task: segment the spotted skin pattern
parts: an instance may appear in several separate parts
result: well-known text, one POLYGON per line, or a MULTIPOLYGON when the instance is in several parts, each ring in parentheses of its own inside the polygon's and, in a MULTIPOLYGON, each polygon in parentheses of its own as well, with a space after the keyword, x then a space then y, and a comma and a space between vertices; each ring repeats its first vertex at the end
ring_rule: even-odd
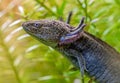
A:
POLYGON ((92 77, 99 83, 120 83, 120 55, 116 50, 106 43, 98 38, 83 30, 85 23, 84 25, 83 18, 81 21, 78 27, 76 28, 68 24, 69 22, 68 20, 67 23, 61 21, 51 20, 45 19, 47 20, 29 21, 22 24, 22 25, 25 31, 29 34, 34 37, 41 42, 48 46, 50 46, 62 54, 70 60, 73 64, 73 65, 79 69, 83 77, 84 77, 84 72, 88 73, 88 75, 92 77))

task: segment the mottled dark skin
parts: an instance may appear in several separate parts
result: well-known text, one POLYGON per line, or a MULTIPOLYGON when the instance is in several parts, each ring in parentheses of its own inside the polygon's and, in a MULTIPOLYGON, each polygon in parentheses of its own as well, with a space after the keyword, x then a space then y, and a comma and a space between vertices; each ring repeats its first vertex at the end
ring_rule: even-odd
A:
POLYGON ((120 83, 120 54, 113 48, 103 41, 88 33, 83 30, 84 26, 83 19, 82 20, 78 27, 76 28, 73 27, 67 23, 59 21, 51 20, 47 20, 29 21, 22 24, 23 27, 26 32, 34 37, 41 42, 48 46, 50 46, 61 53, 66 57, 78 68, 80 68, 80 69, 82 76, 84 75, 84 71, 86 71, 90 76, 95 78, 95 80, 99 83, 120 83))

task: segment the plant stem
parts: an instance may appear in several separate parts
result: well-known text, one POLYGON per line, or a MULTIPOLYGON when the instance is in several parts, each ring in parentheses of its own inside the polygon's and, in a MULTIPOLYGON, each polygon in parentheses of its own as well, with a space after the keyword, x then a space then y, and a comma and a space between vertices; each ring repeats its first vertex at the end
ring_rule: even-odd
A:
POLYGON ((84 1, 85 5, 85 10, 84 10, 86 18, 86 23, 87 21, 88 16, 87 7, 88 7, 87 0, 84 1))
POLYGON ((38 0, 35 1, 37 2, 43 7, 51 13, 56 16, 59 16, 55 13, 50 9, 42 2, 38 0))
POLYGON ((76 1, 78 2, 80 7, 83 9, 84 9, 81 2, 78 0, 76 1))
POLYGON ((81 2, 79 1, 81 0, 77 0, 77 1, 79 4, 80 8, 84 11, 86 19, 86 24, 87 22, 88 14, 87 9, 88 11, 87 7, 88 8, 87 0, 84 0, 85 7, 83 7, 83 3, 81 2))

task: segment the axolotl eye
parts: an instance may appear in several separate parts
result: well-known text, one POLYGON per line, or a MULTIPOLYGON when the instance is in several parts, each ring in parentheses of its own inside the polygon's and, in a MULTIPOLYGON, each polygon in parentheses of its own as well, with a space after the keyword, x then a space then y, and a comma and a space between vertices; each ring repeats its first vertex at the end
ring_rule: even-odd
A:
POLYGON ((35 28, 36 27, 39 27, 39 24, 38 23, 34 23, 35 28))
POLYGON ((43 25, 39 23, 38 24, 37 22, 32 25, 37 28, 41 28, 43 25))

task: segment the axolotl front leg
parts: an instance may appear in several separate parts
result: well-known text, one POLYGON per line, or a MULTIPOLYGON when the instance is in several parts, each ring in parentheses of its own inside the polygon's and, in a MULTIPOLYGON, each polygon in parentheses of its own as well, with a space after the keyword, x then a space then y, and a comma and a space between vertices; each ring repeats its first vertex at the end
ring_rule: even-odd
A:
MULTIPOLYGON (((71 55, 70 54, 71 58, 71 61, 73 57, 73 59, 77 59, 76 60, 75 64, 79 64, 78 65, 80 69, 82 80, 83 83, 84 83, 84 71, 86 70, 87 72, 85 60, 82 54, 79 52, 73 49, 71 49, 69 50, 71 55)), ((73 61, 73 63, 74 63, 74 62, 73 61)))
MULTIPOLYGON (((83 56, 80 52, 78 52, 75 50, 74 49, 70 49, 69 52, 71 55, 70 56, 73 63, 74 64, 79 64, 77 65, 80 69, 82 79, 82 83, 84 83, 84 71, 87 70, 86 67, 85 60, 83 56), (77 60, 72 60, 75 59, 77 60)), ((70 33, 63 37, 61 37, 60 41, 60 45, 63 44, 69 43, 74 41, 78 38, 76 37, 79 37, 79 33, 82 31, 85 26, 84 21, 84 17, 83 17, 79 25, 78 24, 78 28, 77 26, 74 30, 73 28, 74 32, 70 33), (74 40, 71 40, 72 39, 74 40)), ((70 12, 67 19, 66 23, 69 24, 71 19, 72 13, 73 12, 70 12)))

